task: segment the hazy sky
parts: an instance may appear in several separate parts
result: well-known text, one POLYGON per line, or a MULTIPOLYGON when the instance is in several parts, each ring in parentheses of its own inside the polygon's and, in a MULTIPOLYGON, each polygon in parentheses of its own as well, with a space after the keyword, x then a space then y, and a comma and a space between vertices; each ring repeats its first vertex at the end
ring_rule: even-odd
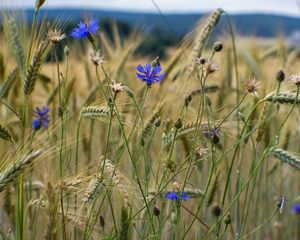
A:
MULTIPOLYGON (((225 10, 231 12, 251 12, 255 11, 262 12, 272 12, 282 14, 300 15, 299 5, 298 4, 300 0, 154 0, 163 12, 198 12, 205 11, 221 7, 225 10)), ((130 10, 137 11, 146 11, 155 12, 156 10, 151 0, 46 0, 46 7, 55 7, 59 6, 66 7, 81 7, 85 8, 90 7, 98 7, 104 9, 130 10)), ((35 0, 0 0, 2 4, 17 4, 28 7, 29 6, 34 6, 35 0)))

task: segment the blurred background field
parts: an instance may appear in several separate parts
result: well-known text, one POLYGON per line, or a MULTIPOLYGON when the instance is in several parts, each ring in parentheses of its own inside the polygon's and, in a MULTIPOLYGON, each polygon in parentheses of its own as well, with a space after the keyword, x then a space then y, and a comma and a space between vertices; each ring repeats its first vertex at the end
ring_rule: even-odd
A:
POLYGON ((299 153, 299 75, 291 82, 290 75, 299 74, 300 47, 300 22, 296 2, 287 2, 285 6, 276 1, 253 8, 249 2, 230 4, 225 1, 200 10, 198 1, 187 1, 188 8, 176 0, 170 9, 165 0, 146 1, 145 6, 135 1, 123 3, 112 1, 111 9, 100 1, 83 2, 81 8, 75 3, 48 1, 2 2, 0 41, 0 173, 0 239, 300 239, 300 210, 295 209, 300 202, 299 175, 300 164, 299 153), (136 65, 149 63, 161 66, 166 75, 160 83, 147 85, 136 76, 136 65), (100 29, 89 38, 77 39, 69 36, 80 21, 88 22, 94 19, 99 21, 100 29), (49 107, 49 126, 36 129, 32 122, 38 117, 36 107, 49 107), (50 29, 58 29, 67 36, 55 43, 49 37, 50 29), (90 52, 99 50, 105 61, 96 64, 90 52), (120 92, 113 91, 114 81, 123 85, 120 92), (191 199, 184 199, 183 192, 191 199))

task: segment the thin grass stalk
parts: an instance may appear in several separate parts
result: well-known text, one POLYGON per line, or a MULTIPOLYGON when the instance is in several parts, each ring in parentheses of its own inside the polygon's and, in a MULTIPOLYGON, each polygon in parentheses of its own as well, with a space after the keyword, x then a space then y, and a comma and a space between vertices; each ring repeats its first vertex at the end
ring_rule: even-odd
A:
MULTIPOLYGON (((115 106, 114 111, 116 113, 117 119, 119 123, 120 127, 124 142, 126 146, 129 156, 131 162, 135 172, 136 176, 137 176, 136 179, 137 182, 142 195, 143 199, 145 203, 150 220, 153 233, 155 234, 155 228, 153 222, 151 211, 150 211, 146 197, 138 175, 138 170, 133 158, 129 145, 128 140, 126 136, 124 127, 121 120, 119 111, 117 107, 118 106, 115 106)), ((109 84, 109 81, 108 76, 103 66, 101 65, 103 73, 104 73, 107 84, 109 84)), ((111 89, 109 89, 110 91, 111 93, 111 89)))
MULTIPOLYGON (((211 228, 211 229, 204 239, 205 240, 206 240, 209 235, 213 230, 213 229, 219 225, 226 215, 230 210, 235 203, 239 198, 241 194, 245 189, 259 169, 262 164, 269 153, 269 150, 272 146, 273 148, 274 143, 276 140, 276 138, 272 140, 264 151, 258 163, 245 183, 241 189, 241 190, 234 198, 217 222, 211 228)), ((289 112, 284 120, 281 125, 279 129, 276 131, 275 136, 277 136, 289 118, 292 112, 297 104, 299 92, 299 88, 300 86, 297 86, 297 92, 294 104, 292 108, 289 112)), ((248 117, 247 121, 249 119, 248 117)))
MULTIPOLYGON (((204 193, 204 194, 197 206, 197 209, 195 215, 190 224, 185 231, 183 235, 183 239, 186 237, 196 219, 195 216, 197 216, 201 209, 205 199, 209 191, 209 186, 211 185, 216 166, 215 151, 215 146, 212 141, 210 141, 211 149, 212 163, 211 163, 209 172, 208 177, 208 179, 204 193)), ((207 100, 204 95, 203 98, 203 110, 205 106, 206 111, 206 115, 208 124, 208 130, 211 131, 211 129, 210 116, 208 108, 210 108, 210 106, 207 102, 207 100)), ((204 88, 207 75, 204 79, 201 87, 204 88)), ((187 179, 187 173, 186 175, 185 182, 187 179)), ((191 163, 190 162, 189 169, 191 165, 191 163)), ((217 237, 219 233, 216 233, 217 237)), ((196 137, 195 140, 196 142, 196 137)))

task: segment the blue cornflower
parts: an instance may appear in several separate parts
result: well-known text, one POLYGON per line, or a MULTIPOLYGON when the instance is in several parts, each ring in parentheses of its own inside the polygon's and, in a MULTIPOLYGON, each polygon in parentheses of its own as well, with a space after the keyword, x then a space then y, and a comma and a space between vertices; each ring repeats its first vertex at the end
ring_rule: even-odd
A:
POLYGON ((221 129, 219 127, 215 127, 209 130, 208 125, 203 126, 205 127, 205 130, 203 132, 204 136, 208 139, 211 139, 215 137, 220 137, 221 133, 221 129))
POLYGON ((148 64, 144 65, 146 66, 138 65, 137 68, 136 68, 138 72, 136 73, 138 78, 146 82, 146 84, 150 87, 153 83, 157 83, 163 80, 165 76, 165 73, 160 74, 162 70, 162 67, 159 65, 153 67, 152 65, 148 63, 148 64))
POLYGON ((93 34, 96 34, 100 27, 99 26, 99 21, 95 19, 90 22, 91 23, 81 22, 79 23, 78 27, 75 28, 71 34, 72 37, 77 38, 81 38, 90 37, 92 33, 93 34))
POLYGON ((300 204, 295 204, 292 209, 292 212, 295 214, 300 214, 300 204))
POLYGON ((170 192, 166 194, 165 198, 174 201, 172 200, 179 201, 180 201, 181 198, 184 201, 190 200, 192 198, 185 192, 184 191, 181 195, 181 193, 177 193, 173 191, 174 192, 170 192))
POLYGON ((49 125, 49 115, 50 109, 47 107, 43 107, 43 109, 41 109, 37 107, 35 112, 35 118, 32 123, 32 125, 33 129, 37 131, 38 130, 42 127, 45 129, 47 129, 49 125))

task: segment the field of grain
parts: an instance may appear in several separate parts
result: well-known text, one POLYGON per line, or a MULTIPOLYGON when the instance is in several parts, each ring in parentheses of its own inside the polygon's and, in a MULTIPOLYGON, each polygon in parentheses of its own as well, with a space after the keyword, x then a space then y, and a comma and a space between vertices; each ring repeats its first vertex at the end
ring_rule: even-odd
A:
POLYGON ((113 40, 103 32, 97 19, 84 20, 71 32, 64 32, 64 23, 60 20, 52 24, 36 21, 44 2, 38 0, 30 28, 23 23, 19 13, 6 12, 2 14, 3 31, 0 36, 0 140, 0 231, 1 239, 168 239, 300 239, 300 194, 299 175, 300 163, 299 112, 300 98, 299 51, 291 46, 282 38, 271 40, 239 37, 235 32, 229 17, 224 10, 218 9, 200 21, 193 31, 184 38, 178 46, 169 50, 166 58, 138 58, 137 48, 144 42, 145 34, 135 31, 126 39, 121 38, 117 26, 112 24, 113 40), (217 41, 211 41, 211 35, 221 19, 226 22, 227 29, 217 41))

